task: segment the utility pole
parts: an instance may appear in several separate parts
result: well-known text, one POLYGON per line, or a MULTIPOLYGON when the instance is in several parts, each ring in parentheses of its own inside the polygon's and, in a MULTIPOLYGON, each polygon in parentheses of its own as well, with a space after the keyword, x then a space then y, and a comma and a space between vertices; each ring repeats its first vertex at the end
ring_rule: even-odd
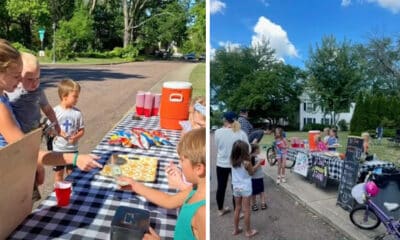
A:
POLYGON ((56 24, 54 21, 53 26, 53 65, 56 61, 55 54, 56 53, 55 46, 56 42, 55 44, 55 36, 56 28, 56 24))

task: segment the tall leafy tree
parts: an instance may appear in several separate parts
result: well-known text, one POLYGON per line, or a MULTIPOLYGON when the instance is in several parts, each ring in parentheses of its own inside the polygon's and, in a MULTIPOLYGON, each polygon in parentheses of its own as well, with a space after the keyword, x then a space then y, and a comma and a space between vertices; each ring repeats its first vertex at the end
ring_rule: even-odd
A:
POLYGON ((6 7, 7 11, 13 22, 17 23, 21 28, 23 33, 20 37, 23 44, 30 48, 32 47, 32 37, 33 39, 32 31, 32 27, 36 24, 40 25, 45 24, 49 16, 49 11, 46 0, 6 0, 6 7))
POLYGON ((311 48, 308 61, 305 63, 308 71, 308 84, 310 88, 313 101, 325 110, 325 114, 330 114, 334 125, 336 125, 341 112, 348 112, 351 102, 353 102, 353 96, 356 96, 362 85, 362 66, 359 55, 355 47, 346 41, 338 43, 334 37, 324 37, 320 46, 317 43, 316 49, 311 48))

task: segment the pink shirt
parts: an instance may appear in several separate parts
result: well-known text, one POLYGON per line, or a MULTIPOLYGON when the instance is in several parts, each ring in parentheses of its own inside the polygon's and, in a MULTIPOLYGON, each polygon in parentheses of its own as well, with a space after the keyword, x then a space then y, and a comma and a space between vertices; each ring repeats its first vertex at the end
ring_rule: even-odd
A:
POLYGON ((318 143, 318 150, 321 151, 327 151, 328 150, 326 145, 321 141, 319 142, 318 143))

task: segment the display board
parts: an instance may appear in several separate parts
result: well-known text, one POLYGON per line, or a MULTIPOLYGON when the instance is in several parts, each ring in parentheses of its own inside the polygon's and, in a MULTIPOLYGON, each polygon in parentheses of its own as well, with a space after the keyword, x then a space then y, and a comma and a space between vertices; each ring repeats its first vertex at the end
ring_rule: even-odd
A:
POLYGON ((356 184, 358 180, 358 176, 359 162, 361 155, 363 151, 363 138, 357 137, 349 136, 346 151, 346 156, 343 165, 341 177, 339 185, 337 204, 346 210, 351 210, 354 206, 355 202, 351 195, 351 190, 356 184))
POLYGON ((312 158, 313 166, 312 164, 312 169, 311 178, 314 183, 319 187, 326 187, 326 186, 328 179, 328 167, 326 161, 321 157, 317 155, 313 155, 312 158))
POLYGON ((295 167, 294 165, 293 171, 305 177, 307 177, 309 168, 308 161, 308 156, 307 154, 302 152, 298 152, 296 156, 295 163, 295 167))

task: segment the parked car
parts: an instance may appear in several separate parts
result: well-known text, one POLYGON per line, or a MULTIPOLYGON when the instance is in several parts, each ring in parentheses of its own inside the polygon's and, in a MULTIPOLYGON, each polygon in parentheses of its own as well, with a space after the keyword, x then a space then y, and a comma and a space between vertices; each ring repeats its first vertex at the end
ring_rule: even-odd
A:
POLYGON ((201 54, 198 59, 200 61, 205 61, 206 59, 206 55, 205 54, 201 54))
POLYGON ((189 53, 184 55, 184 60, 187 60, 192 61, 196 60, 196 54, 194 53, 189 53))

